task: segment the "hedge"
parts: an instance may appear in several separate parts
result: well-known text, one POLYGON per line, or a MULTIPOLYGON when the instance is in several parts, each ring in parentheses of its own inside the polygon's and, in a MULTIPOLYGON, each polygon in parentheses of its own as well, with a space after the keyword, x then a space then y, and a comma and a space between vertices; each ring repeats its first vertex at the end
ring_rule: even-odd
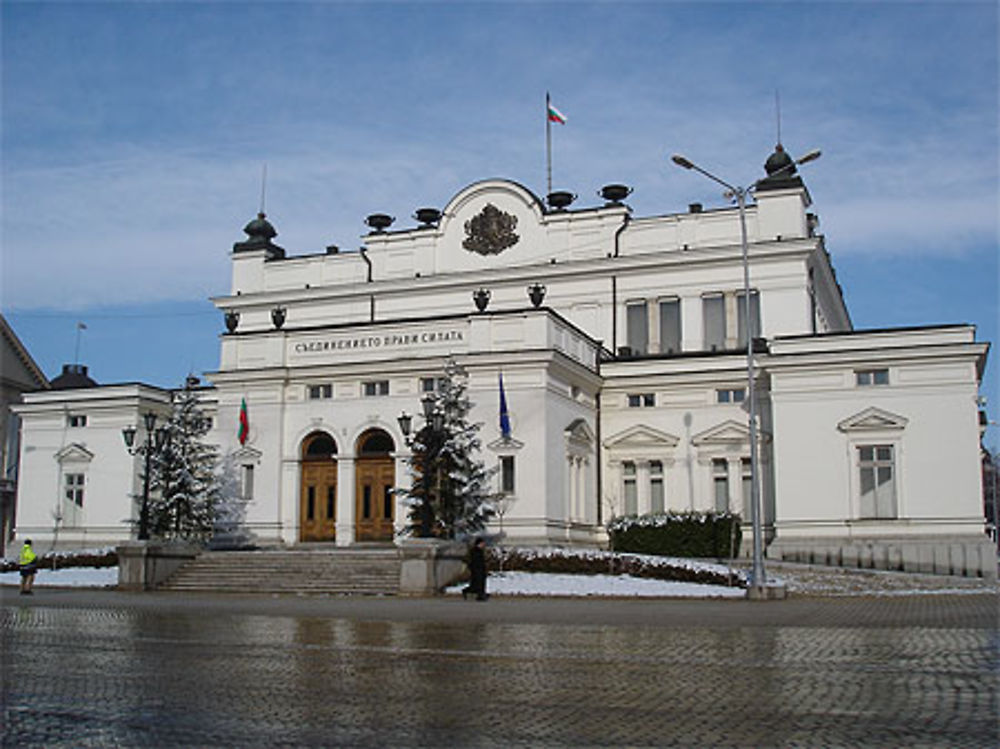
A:
POLYGON ((700 512, 681 513, 664 513, 623 517, 612 520, 607 526, 612 550, 622 552, 679 557, 725 559, 739 556, 741 536, 739 515, 730 513, 700 512))

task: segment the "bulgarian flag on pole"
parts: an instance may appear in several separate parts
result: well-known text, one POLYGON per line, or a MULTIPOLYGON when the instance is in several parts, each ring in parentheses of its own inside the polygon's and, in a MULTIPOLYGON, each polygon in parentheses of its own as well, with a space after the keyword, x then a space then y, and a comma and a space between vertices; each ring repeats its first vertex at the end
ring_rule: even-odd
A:
POLYGON ((549 100, 547 103, 547 111, 548 121, 566 125, 567 119, 549 100))
POLYGON ((239 416, 239 424, 237 436, 241 446, 244 446, 249 434, 249 422, 247 406, 245 398, 242 398, 239 416))

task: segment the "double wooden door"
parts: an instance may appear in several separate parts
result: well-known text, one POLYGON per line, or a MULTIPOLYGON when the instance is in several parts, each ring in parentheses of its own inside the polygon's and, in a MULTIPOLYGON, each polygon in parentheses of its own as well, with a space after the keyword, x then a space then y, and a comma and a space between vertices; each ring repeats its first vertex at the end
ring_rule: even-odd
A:
POLYGON ((302 473, 300 507, 300 541, 331 541, 335 539, 336 508, 337 496, 337 464, 331 460, 303 461, 302 466, 302 473))
POLYGON ((394 533, 394 512, 395 498, 393 492, 395 484, 395 469, 394 460, 390 457, 359 458, 355 463, 356 481, 356 541, 392 541, 394 533))

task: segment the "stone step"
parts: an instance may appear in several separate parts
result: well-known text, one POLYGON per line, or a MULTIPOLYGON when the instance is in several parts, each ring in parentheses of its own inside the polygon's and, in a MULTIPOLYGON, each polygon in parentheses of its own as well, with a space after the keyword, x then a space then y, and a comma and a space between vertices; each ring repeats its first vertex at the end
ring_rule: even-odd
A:
POLYGON ((241 551, 205 552, 181 568, 158 587, 162 590, 187 591, 291 593, 354 595, 396 595, 399 591, 401 561, 397 549, 383 549, 307 551, 241 551))

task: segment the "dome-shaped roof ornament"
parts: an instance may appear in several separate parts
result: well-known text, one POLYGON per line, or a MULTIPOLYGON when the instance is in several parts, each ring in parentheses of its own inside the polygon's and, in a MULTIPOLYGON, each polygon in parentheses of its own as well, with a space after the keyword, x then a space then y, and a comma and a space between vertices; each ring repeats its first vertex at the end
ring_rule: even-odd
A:
POLYGON ((244 252, 262 250, 266 251, 268 260, 285 258, 285 250, 270 241, 277 236, 277 232, 271 223, 266 218, 266 214, 262 211, 257 214, 256 218, 252 220, 242 230, 248 235, 248 239, 242 242, 233 243, 233 252, 244 252))
POLYGON ((768 176, 757 183, 757 190, 780 189, 799 187, 803 184, 801 179, 797 174, 796 162, 785 150, 780 142, 776 146, 774 151, 768 158, 764 165, 765 170, 768 176))

